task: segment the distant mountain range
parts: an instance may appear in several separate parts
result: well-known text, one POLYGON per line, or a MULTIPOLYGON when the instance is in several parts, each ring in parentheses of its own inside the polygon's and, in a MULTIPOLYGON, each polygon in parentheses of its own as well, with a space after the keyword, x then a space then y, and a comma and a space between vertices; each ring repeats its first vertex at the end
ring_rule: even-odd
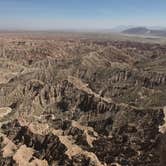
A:
POLYGON ((133 27, 135 28, 130 28, 122 31, 123 34, 137 35, 152 36, 166 37, 166 29, 152 29, 144 27, 133 27))
POLYGON ((128 29, 133 28, 135 27, 131 25, 120 25, 115 27, 114 27, 110 30, 113 32, 121 32, 128 29))

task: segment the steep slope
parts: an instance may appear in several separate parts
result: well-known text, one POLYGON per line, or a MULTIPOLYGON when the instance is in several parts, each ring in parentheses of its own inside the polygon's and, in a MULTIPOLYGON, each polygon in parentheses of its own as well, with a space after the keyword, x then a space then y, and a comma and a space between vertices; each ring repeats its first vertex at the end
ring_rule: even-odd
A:
POLYGON ((163 146, 165 142, 165 122, 166 90, 166 45, 116 41, 104 41, 84 39, 61 39, 48 40, 16 39, 4 40, 0 50, 0 67, 3 74, 0 77, 0 123, 1 127, 0 131, 1 135, 0 144, 0 165, 41 165, 60 166, 64 165, 69 166, 120 166, 118 165, 127 166, 164 166, 165 160, 164 156, 166 148, 163 146))

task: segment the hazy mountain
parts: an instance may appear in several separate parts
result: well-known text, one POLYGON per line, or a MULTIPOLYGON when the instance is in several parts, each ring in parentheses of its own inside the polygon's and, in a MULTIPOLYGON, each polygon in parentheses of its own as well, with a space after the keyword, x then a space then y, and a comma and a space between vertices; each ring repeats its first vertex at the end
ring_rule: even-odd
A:
POLYGON ((130 28, 126 30, 125 30, 121 32, 125 34, 138 35, 142 35, 155 36, 166 37, 166 30, 164 29, 152 29, 144 27, 133 27, 135 28, 130 28))
POLYGON ((121 32, 131 28, 134 28, 134 26, 130 25, 120 25, 115 27, 114 27, 110 30, 113 32, 121 32))

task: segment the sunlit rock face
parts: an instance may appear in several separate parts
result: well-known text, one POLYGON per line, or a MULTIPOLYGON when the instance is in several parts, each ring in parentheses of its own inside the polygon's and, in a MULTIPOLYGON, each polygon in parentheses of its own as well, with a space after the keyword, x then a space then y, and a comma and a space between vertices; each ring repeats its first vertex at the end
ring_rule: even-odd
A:
POLYGON ((166 146, 165 148, 166 137, 165 135, 166 127, 165 123, 166 117, 166 46, 161 44, 134 42, 135 41, 107 40, 82 36, 52 36, 45 34, 44 38, 42 34, 27 36, 14 34, 14 38, 8 36, 3 38, 0 48, 0 165, 63 166, 152 166, 165 166, 166 146))

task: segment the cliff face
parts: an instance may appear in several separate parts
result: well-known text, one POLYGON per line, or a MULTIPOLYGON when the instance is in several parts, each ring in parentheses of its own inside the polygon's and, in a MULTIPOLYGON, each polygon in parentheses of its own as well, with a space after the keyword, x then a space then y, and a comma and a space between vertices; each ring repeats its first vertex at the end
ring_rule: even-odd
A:
POLYGON ((0 77, 0 121, 1 127, 0 131, 1 135, 0 144, 0 165, 44 165, 89 166, 120 166, 164 166, 165 160, 165 129, 166 81, 166 58, 165 46, 157 44, 148 44, 144 43, 113 41, 81 40, 75 39, 71 40, 67 39, 48 40, 16 39, 6 40, 1 47, 0 62, 0 68, 2 73, 0 77))

